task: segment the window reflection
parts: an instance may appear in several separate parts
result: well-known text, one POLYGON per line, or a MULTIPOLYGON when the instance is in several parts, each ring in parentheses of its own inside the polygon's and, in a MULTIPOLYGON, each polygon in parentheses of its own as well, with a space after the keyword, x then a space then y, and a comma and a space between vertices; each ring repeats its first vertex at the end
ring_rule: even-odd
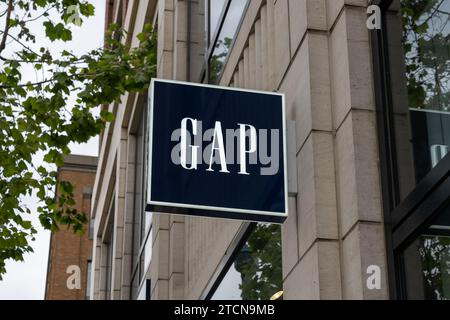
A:
POLYGON ((92 265, 92 261, 89 260, 87 263, 86 286, 86 300, 90 300, 91 296, 91 281, 92 265))
POLYGON ((425 281, 426 295, 429 299, 450 299, 450 236, 422 236, 419 251, 422 263, 423 276, 425 281))
POLYGON ((272 224, 258 224, 252 232, 247 241, 239 251, 236 256, 231 266, 214 293, 212 297, 213 300, 268 300, 276 293, 282 290, 281 232, 281 226, 272 224))
POLYGON ((144 166, 144 128, 145 124, 144 120, 145 118, 144 111, 140 119, 138 130, 134 138, 136 142, 135 159, 135 182, 134 205, 134 209, 133 226, 134 230, 133 235, 134 236, 133 243, 133 266, 136 262, 138 257, 137 256, 142 241, 143 235, 143 231, 144 227, 142 219, 143 215, 143 188, 144 166))
POLYGON ((402 0, 402 7, 403 35, 403 47, 405 52, 407 81, 409 101, 410 108, 420 108, 443 111, 450 111, 450 81, 449 74, 450 70, 449 57, 449 44, 450 24, 449 20, 450 14, 450 1, 435 0, 427 1, 420 1, 402 0))
POLYGON ((147 112, 144 104, 144 108, 139 117, 139 123, 137 131, 134 135, 135 147, 134 153, 135 163, 135 170, 134 174, 135 182, 134 200, 133 223, 133 247, 132 282, 132 298, 137 298, 138 294, 138 288, 142 285, 145 280, 145 274, 150 264, 152 256, 152 221, 153 217, 152 213, 145 211, 144 200, 145 191, 146 161, 147 156, 146 133, 147 112))
POLYGON ((144 258, 144 264, 146 269, 148 269, 149 266, 151 261, 152 253, 152 244, 153 230, 150 230, 150 232, 146 241, 143 252, 144 258))
POLYGON ((230 4, 217 40, 213 45, 213 51, 208 63, 209 63, 209 83, 213 84, 218 83, 220 75, 225 63, 226 58, 230 49, 235 36, 249 0, 231 0, 230 4))
POLYGON ((138 274, 139 270, 137 269, 135 269, 135 272, 132 277, 131 286, 131 298, 137 297, 138 293, 139 281, 139 276, 138 274))
POLYGON ((412 134, 412 140, 415 165, 416 181, 420 181, 428 172, 440 162, 449 151, 450 141, 450 112, 429 110, 425 109, 410 109, 410 117, 411 125, 413 129, 412 134))
POLYGON ((143 283, 137 296, 136 300, 151 300, 150 297, 150 287, 151 283, 149 279, 146 279, 144 283, 143 283))
POLYGON ((392 3, 387 15, 387 28, 386 33, 389 40, 389 57, 390 65, 393 120, 395 126, 395 130, 400 193, 400 200, 404 198, 421 179, 448 153, 450 146, 450 30, 450 0, 431 0, 427 1, 407 0, 397 0, 392 3))
POLYGON ((114 235, 113 230, 112 231, 111 229, 109 238, 105 246, 106 248, 106 261, 105 280, 106 278, 105 285, 105 300, 110 300, 111 298, 111 293, 112 275, 113 253, 113 248, 114 238, 113 240, 114 235))
POLYGON ((407 292, 409 299, 446 300, 450 299, 450 208, 447 208, 430 226, 427 230, 416 239, 404 252, 407 292))
POLYGON ((89 219, 89 226, 88 235, 89 239, 93 239, 95 223, 95 219, 91 217, 89 219))
POLYGON ((212 39, 216 32, 219 25, 220 18, 222 13, 224 9, 225 4, 229 1, 227 0, 207 0, 209 3, 209 29, 210 41, 214 40, 212 39))

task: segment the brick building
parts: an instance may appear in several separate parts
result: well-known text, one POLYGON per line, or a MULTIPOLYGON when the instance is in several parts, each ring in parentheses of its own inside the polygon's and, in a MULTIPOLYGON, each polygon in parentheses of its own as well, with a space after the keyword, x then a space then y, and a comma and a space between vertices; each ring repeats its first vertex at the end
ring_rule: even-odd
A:
POLYGON ((76 204, 76 209, 87 213, 89 221, 86 226, 86 232, 82 235, 76 235, 72 232, 63 228, 58 232, 51 235, 45 297, 48 300, 61 300, 65 299, 74 300, 78 300, 89 299, 89 286, 90 268, 92 256, 92 232, 89 214, 90 213, 92 189, 94 183, 97 161, 96 157, 76 155, 70 155, 65 158, 64 165, 58 168, 58 181, 70 181, 74 186, 74 193, 76 204), (67 281, 70 276, 78 272, 80 279, 80 289, 75 288, 69 289, 67 285, 67 281))

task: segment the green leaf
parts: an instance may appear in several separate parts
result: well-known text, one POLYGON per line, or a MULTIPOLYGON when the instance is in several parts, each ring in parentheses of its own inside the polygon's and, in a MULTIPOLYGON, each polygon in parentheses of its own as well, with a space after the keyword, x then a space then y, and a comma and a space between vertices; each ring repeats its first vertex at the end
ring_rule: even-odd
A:
POLYGON ((70 30, 63 25, 65 24, 59 23, 55 25, 49 20, 43 23, 43 24, 45 28, 45 33, 48 38, 52 41, 58 40, 67 41, 72 40, 72 34, 70 30))
MULTIPOLYGON (((125 92, 140 93, 147 89, 150 79, 156 74, 156 58, 157 38, 150 25, 144 26, 144 32, 138 37, 139 43, 137 47, 130 48, 122 43, 121 37, 127 33, 117 25, 112 25, 106 34, 105 46, 79 56, 64 49, 57 53, 41 47, 35 52, 7 46, 8 54, 19 59, 4 61, 0 68, 0 82, 2 86, 0 93, 0 199, 0 278, 6 272, 5 263, 8 259, 22 260, 25 253, 32 251, 31 244, 36 233, 30 221, 25 221, 21 215, 31 214, 39 217, 40 224, 46 229, 57 232, 62 225, 74 232, 82 233, 87 222, 85 213, 77 211, 73 185, 69 181, 57 183, 58 172, 55 168, 64 164, 64 156, 70 153, 70 144, 84 142, 99 134, 105 127, 105 123, 114 121, 114 115, 106 110, 96 113, 96 108, 119 101, 125 92), (36 71, 41 71, 45 68, 45 77, 33 83, 24 73, 29 65, 36 71), (34 212, 19 200, 25 195, 35 195, 40 203, 34 212), (51 164, 52 169, 48 169, 35 163, 36 156, 43 154, 43 161, 51 164), (78 92, 75 106, 69 98, 70 92, 78 92)), ((65 15, 69 6, 78 6, 83 17, 93 16, 95 7, 85 0, 40 0, 26 1, 16 0, 15 4, 27 19, 39 18, 32 25, 14 18, 10 21, 18 38, 26 47, 35 47, 35 32, 44 32, 49 41, 70 41, 72 37, 65 15), (40 15, 55 4, 56 15, 40 15)), ((40 76, 42 72, 35 72, 40 76)))
POLYGON ((110 122, 114 120, 114 114, 106 110, 102 110, 100 113, 101 116, 105 121, 110 122))

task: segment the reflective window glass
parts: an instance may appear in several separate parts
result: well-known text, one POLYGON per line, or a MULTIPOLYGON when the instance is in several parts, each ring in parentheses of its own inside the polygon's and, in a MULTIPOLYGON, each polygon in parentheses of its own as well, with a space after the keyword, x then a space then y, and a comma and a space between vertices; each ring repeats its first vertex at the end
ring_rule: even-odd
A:
POLYGON ((212 300, 267 300, 282 290, 282 268, 281 245, 281 226, 273 224, 258 224, 252 232, 245 244, 238 252, 229 269, 212 296, 212 300))
POLYGON ((134 180, 135 178, 133 229, 133 263, 132 274, 133 278, 132 283, 132 297, 136 299, 138 288, 141 284, 145 276, 145 272, 148 268, 152 257, 151 252, 152 223, 153 213, 145 211, 144 200, 145 202, 145 189, 146 163, 147 156, 146 133, 147 113, 145 107, 139 116, 139 122, 137 130, 133 137, 134 141, 135 149, 131 148, 134 152, 133 156, 135 160, 135 165, 134 180))
POLYGON ((91 278, 92 266, 92 262, 90 261, 88 261, 87 265, 86 286, 86 298, 88 301, 91 297, 90 291, 91 293, 91 278))
POLYGON ((114 242, 113 237, 114 235, 112 231, 106 245, 106 259, 107 263, 105 273, 105 279, 106 277, 105 286, 105 300, 110 300, 111 298, 111 291, 112 275, 113 253, 113 246, 114 242))
POLYGON ((220 17, 222 13, 227 2, 227 0, 207 0, 209 3, 209 29, 210 41, 211 41, 219 25, 220 17))
POLYGON ((139 123, 139 127, 137 132, 134 138, 136 147, 134 158, 135 156, 135 177, 134 209, 133 226, 134 230, 133 235, 133 265, 135 265, 137 258, 143 235, 142 235, 144 227, 141 220, 143 215, 142 213, 143 209, 143 187, 144 165, 143 161, 144 159, 144 121, 145 117, 142 116, 139 123))
POLYGON ((153 230, 150 230, 150 232, 146 241, 143 254, 144 254, 144 260, 145 270, 147 270, 150 264, 152 255, 152 244, 153 230))
POLYGON ((393 118, 393 123, 395 127, 395 141, 397 156, 397 169, 399 177, 400 200, 406 197, 415 185, 423 179, 427 174, 448 153, 450 146, 450 0, 432 0, 426 1, 396 0, 392 4, 387 13, 387 28, 386 33, 388 40, 391 83, 391 94, 393 118))
POLYGON ((247 6, 248 0, 232 0, 225 17, 223 25, 221 29, 217 40, 214 45, 214 49, 209 61, 209 83, 213 84, 217 83, 225 62, 227 56, 232 44, 241 20, 247 6))
POLYGON ((93 239, 95 223, 95 219, 91 217, 90 216, 89 222, 89 226, 88 235, 89 239, 93 239))
POLYGON ((137 268, 137 269, 133 275, 131 283, 131 294, 133 300, 138 295, 139 277, 139 268, 137 268))
POLYGON ((146 279, 142 284, 138 295, 137 296, 136 300, 150 300, 150 286, 151 284, 150 279, 146 279))
POLYGON ((450 207, 447 207, 416 239, 403 253, 405 272, 407 295, 408 299, 446 300, 450 299, 450 207))

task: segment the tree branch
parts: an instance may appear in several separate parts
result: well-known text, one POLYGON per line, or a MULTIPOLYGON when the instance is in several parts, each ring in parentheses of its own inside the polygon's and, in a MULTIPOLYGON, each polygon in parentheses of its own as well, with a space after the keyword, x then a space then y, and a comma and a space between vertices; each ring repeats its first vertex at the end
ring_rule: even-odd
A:
POLYGON ((11 12, 12 14, 13 8, 13 0, 9 0, 5 24, 5 28, 3 34, 2 40, 0 44, 0 53, 4 50, 6 46, 6 42, 10 26, 11 12))
POLYGON ((41 14, 35 17, 31 18, 27 20, 22 20, 23 23, 27 23, 38 20, 40 18, 46 14, 54 8, 56 7, 56 4, 55 4, 51 6, 47 9, 41 14))
MULTIPOLYGON (((5 36, 9 37, 20 45, 25 49, 30 52, 38 56, 41 56, 29 47, 26 45, 16 37, 10 34, 6 34, 5 32, 1 31, 0 30, 0 34, 7 35, 5 36)), ((1 50, 0 52, 1 54, 1 50)))
POLYGON ((26 87, 30 86, 32 87, 40 85, 54 81, 54 78, 50 78, 52 79, 47 79, 40 81, 32 83, 18 84, 13 86, 7 85, 0 85, 0 89, 10 89, 20 87, 26 87))
MULTIPOLYGON (((26 83, 11 85, 0 85, 0 89, 11 89, 19 87, 23 88, 26 87, 33 87, 55 81, 54 77, 51 78, 42 80, 42 81, 26 83)), ((106 73, 103 72, 99 72, 101 73, 92 73, 78 74, 70 75, 69 77, 76 81, 80 81, 84 78, 85 78, 102 75, 106 73)))

